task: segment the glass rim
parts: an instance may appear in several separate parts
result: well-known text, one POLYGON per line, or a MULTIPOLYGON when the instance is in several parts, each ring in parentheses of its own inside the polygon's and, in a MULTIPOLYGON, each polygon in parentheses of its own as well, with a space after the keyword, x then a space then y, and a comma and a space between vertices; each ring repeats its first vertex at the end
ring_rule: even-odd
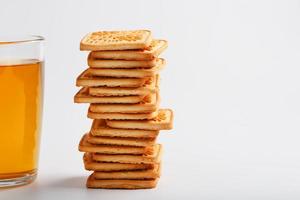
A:
POLYGON ((0 35, 0 45, 5 45, 14 44, 23 43, 38 42, 43 41, 46 39, 42 36, 38 35, 20 35, 4 36, 0 35))

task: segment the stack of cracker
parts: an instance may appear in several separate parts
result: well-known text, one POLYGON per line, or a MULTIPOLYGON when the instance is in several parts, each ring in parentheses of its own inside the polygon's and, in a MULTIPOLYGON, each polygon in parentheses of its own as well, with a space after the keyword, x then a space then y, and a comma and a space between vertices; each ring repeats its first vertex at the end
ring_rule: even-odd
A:
POLYGON ((168 130, 172 128, 173 114, 170 109, 160 109, 159 82, 159 72, 165 65, 164 59, 158 57, 167 46, 167 41, 152 39, 151 31, 143 30, 135 31, 113 31, 93 32, 84 37, 79 45, 81 50, 91 51, 88 56, 88 68, 77 78, 76 85, 82 87, 73 99, 77 103, 90 103, 88 117, 93 119, 91 130, 81 138, 78 151, 85 152, 83 160, 86 170, 94 171, 87 180, 87 187, 91 188, 128 189, 154 188, 160 176, 162 145, 155 142, 160 130, 168 130))

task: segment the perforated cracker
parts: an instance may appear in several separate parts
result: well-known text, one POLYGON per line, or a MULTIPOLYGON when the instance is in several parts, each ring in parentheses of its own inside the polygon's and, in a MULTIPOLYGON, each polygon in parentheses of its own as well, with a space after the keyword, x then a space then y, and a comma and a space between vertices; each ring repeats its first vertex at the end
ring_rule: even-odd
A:
POLYGON ((107 120, 106 123, 109 127, 115 128, 130 129, 134 129, 153 130, 168 130, 172 129, 173 125, 173 114, 172 110, 168 109, 161 109, 158 111, 158 115, 154 118, 149 120, 130 120, 126 121, 118 120, 107 120))
POLYGON ((123 96, 132 95, 147 96, 155 93, 158 92, 159 88, 159 75, 156 75, 156 77, 149 77, 145 84, 140 87, 93 87, 89 88, 89 94, 93 96, 123 96))
POLYGON ((95 179, 94 174, 90 175, 87 181, 86 186, 89 188, 94 188, 113 189, 146 189, 155 188, 157 184, 159 178, 147 180, 125 180, 121 179, 107 180, 99 180, 95 179))
POLYGON ((116 104, 120 103, 125 104, 135 104, 143 101, 143 99, 147 97, 139 95, 121 96, 91 96, 88 91, 89 91, 89 88, 83 87, 85 88, 80 89, 76 95, 74 97, 74 102, 77 103, 97 103, 112 104, 116 103, 116 104))
POLYGON ((159 73, 160 70, 164 67, 166 63, 164 59, 160 58, 159 58, 157 62, 156 66, 155 66, 151 68, 142 68, 124 69, 120 69, 116 68, 116 69, 93 68, 89 68, 88 71, 91 75, 98 76, 117 77, 129 77, 140 78, 153 76, 159 73))
POLYGON ((132 171, 124 171, 106 172, 94 172, 93 174, 95 179, 106 180, 120 179, 125 180, 137 180, 154 179, 159 178, 160 174, 160 165, 156 165, 153 169, 140 170, 132 171))
POLYGON ((155 66, 157 62, 157 59, 143 61, 131 60, 115 60, 101 59, 93 58, 90 53, 88 59, 88 63, 89 67, 94 68, 109 68, 107 69, 114 68, 123 68, 127 69, 134 68, 150 68, 155 66))
POLYGON ((162 145, 160 144, 156 144, 154 153, 151 155, 113 155, 103 154, 93 153, 92 155, 92 159, 99 162, 106 162, 119 163, 138 164, 151 164, 156 163, 156 164, 161 162, 162 152, 162 145))
POLYGON ((101 113, 129 113, 127 114, 134 113, 148 113, 155 112, 158 108, 160 103, 160 99, 158 93, 156 94, 152 94, 148 97, 143 99, 144 100, 140 102, 135 104, 108 104, 92 103, 89 108, 90 112, 101 113))
POLYGON ((89 110, 88 113, 88 118, 93 119, 101 119, 118 120, 139 120, 152 119, 156 117, 158 113, 158 111, 157 110, 153 112, 147 113, 105 113, 93 112, 89 110))
POLYGON ((152 163, 147 164, 139 163, 141 164, 126 163, 106 162, 94 161, 92 158, 92 153, 85 153, 83 157, 84 165, 86 170, 99 171, 109 172, 118 171, 126 171, 139 170, 152 169, 154 168, 156 164, 152 163))
POLYGON ((140 50, 120 51, 94 51, 90 53, 92 57, 102 59, 122 60, 152 60, 157 57, 166 49, 168 45, 167 41, 163 40, 153 40, 148 48, 149 49, 140 50))
POLYGON ((79 151, 84 152, 98 153, 111 154, 133 154, 137 155, 142 154, 147 154, 145 155, 152 154, 154 151, 154 146, 140 147, 132 147, 116 145, 98 145, 92 144, 87 141, 87 134, 85 134, 82 138, 79 145, 79 151))
POLYGON ((94 76, 88 72, 90 70, 86 70, 83 72, 77 77, 76 82, 76 86, 91 87, 96 87, 100 86, 109 87, 140 87, 144 85, 150 81, 148 80, 152 78, 153 77, 135 78, 119 78, 98 76, 94 76))
POLYGON ((99 119, 97 119, 93 121, 93 122, 90 133, 95 136, 115 137, 121 137, 128 138, 126 137, 135 138, 154 138, 158 136, 159 131, 155 130, 142 130, 122 129, 118 129, 112 128, 107 126, 105 120, 99 119))
POLYGON ((80 50, 96 51, 107 50, 122 50, 139 49, 143 49, 148 48, 152 40, 151 32, 148 30, 134 30, 132 31, 104 31, 94 32, 87 35, 81 40, 80 46, 80 50))
POLYGON ((133 138, 115 137, 109 137, 97 136, 93 136, 90 132, 88 135, 87 141, 92 144, 100 144, 113 145, 132 146, 145 147, 150 145, 154 145, 155 143, 156 138, 133 138))

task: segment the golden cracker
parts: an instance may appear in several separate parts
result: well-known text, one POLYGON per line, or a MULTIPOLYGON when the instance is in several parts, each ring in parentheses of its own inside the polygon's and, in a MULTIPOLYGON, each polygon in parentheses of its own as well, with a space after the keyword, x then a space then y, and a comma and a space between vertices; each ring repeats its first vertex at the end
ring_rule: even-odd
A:
POLYGON ((99 119, 95 119, 93 122, 90 133, 95 136, 117 137, 123 137, 146 138, 154 138, 158 136, 159 131, 157 130, 142 130, 122 129, 118 129, 112 128, 107 126, 105 120, 99 119))
POLYGON ((128 121, 120 120, 107 120, 106 122, 107 126, 114 128, 130 129, 134 129, 153 130, 168 130, 172 129, 173 125, 173 113, 171 109, 160 109, 157 116, 153 119, 145 120, 126 120, 128 121))
POLYGON ((114 155, 102 154, 96 153, 92 154, 92 158, 94 161, 103 162, 123 163, 134 164, 149 164, 160 163, 162 155, 162 145, 156 143, 153 154, 145 155, 114 155))
POLYGON ((91 119, 100 119, 117 120, 139 120, 152 119, 156 117, 158 113, 158 111, 157 110, 153 112, 149 113, 99 113, 91 112, 89 109, 87 116, 91 119))
POLYGON ((94 103, 90 104, 89 109, 91 112, 98 113, 149 113, 154 112, 158 109, 160 101, 160 99, 158 93, 156 94, 152 94, 151 97, 145 98, 144 98, 142 102, 137 103, 133 104, 108 104, 94 103))
POLYGON ((152 81, 153 77, 135 78, 118 78, 110 77, 94 76, 89 73, 88 69, 87 69, 78 76, 76 80, 76 86, 89 87, 137 87, 141 87, 148 83, 150 81, 152 81))
POLYGON ((99 180, 95 179, 94 174, 90 175, 87 181, 86 186, 89 188, 94 188, 113 189, 146 189, 155 188, 157 184, 158 180, 158 178, 149 180, 124 180, 120 179, 108 180, 99 180))
POLYGON ((120 60, 152 60, 157 57, 167 48, 168 44, 166 40, 152 40, 152 41, 148 49, 141 50, 117 51, 95 51, 91 52, 91 56, 95 58, 103 59, 120 60))
POLYGON ((80 50, 94 51, 109 50, 121 50, 142 49, 146 49, 151 43, 152 39, 152 35, 150 31, 148 30, 134 30, 130 31, 102 31, 90 33, 83 38, 80 43, 80 50))
POLYGON ((149 79, 143 86, 139 87, 93 87, 89 88, 89 94, 95 96, 115 96, 134 95, 145 96, 151 94, 157 93, 159 89, 159 75, 154 76, 156 77, 150 77, 149 79))
POLYGON ((112 137, 94 136, 90 134, 88 134, 87 141, 92 144, 101 144, 110 145, 131 146, 144 147, 152 145, 156 144, 155 143, 156 138, 150 138, 152 139, 146 138, 128 138, 112 137))
POLYGON ((85 153, 83 157, 84 165, 85 169, 91 171, 101 171, 105 172, 122 171, 130 171, 141 170, 152 169, 154 168, 156 164, 153 163, 149 164, 140 164, 120 163, 116 163, 104 162, 100 162, 92 160, 92 156, 91 153, 85 153))
POLYGON ((88 60, 88 66, 92 68, 109 68, 107 69, 114 68, 128 69, 133 68, 149 68, 154 67, 157 63, 157 59, 150 60, 146 61, 126 60, 110 60, 94 58, 91 53, 90 53, 87 60, 88 60))
POLYGON ((159 73, 160 70, 164 68, 165 64, 165 60, 161 58, 159 59, 158 60, 157 65, 151 68, 143 68, 123 69, 103 69, 89 68, 88 71, 91 75, 97 76, 116 77, 126 77, 137 78, 150 77, 155 75, 159 73))
POLYGON ((86 133, 82 138, 78 147, 79 151, 84 152, 96 153, 113 154, 132 154, 137 155, 146 154, 144 155, 152 154, 154 151, 154 146, 140 147, 134 147, 115 145, 98 145, 92 144, 87 141, 88 136, 86 133))
POLYGON ((74 98, 74 102, 77 103, 97 103, 112 104, 116 103, 117 104, 121 103, 126 104, 133 104, 141 102, 146 97, 137 95, 125 96, 93 96, 89 95, 89 88, 82 87, 77 93, 74 98))
POLYGON ((93 175, 95 179, 100 180, 111 180, 115 179, 124 180, 138 180, 155 179, 160 177, 160 165, 156 165, 153 169, 140 170, 132 171, 123 171, 105 172, 94 172, 93 175))

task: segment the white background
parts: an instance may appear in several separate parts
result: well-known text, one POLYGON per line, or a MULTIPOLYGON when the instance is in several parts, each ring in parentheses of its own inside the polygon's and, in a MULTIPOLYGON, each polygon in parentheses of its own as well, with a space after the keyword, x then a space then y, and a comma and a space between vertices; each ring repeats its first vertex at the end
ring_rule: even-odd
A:
POLYGON ((162 1, 80 0, 34 1, 0 0, 0 34, 22 33, 43 35, 47 39, 46 54, 44 122, 41 147, 39 177, 36 182, 28 186, 0 191, 0 200, 33 199, 131 199, 217 199, 300 199, 300 93, 300 45, 300 1, 249 1, 178 1, 166 0, 162 1), (169 48, 163 55, 168 61, 167 67, 163 70, 161 86, 162 107, 171 107, 175 113, 175 130, 162 132, 159 139, 165 148, 162 177, 157 188, 152 190, 125 191, 119 190, 86 190, 84 183, 89 173, 83 169, 82 154, 77 151, 77 146, 82 134, 89 130, 91 121, 86 118, 87 106, 73 103, 73 96, 76 92, 75 81, 78 74, 86 68, 86 53, 78 51, 80 39, 88 32, 99 30, 122 29, 151 29, 155 37, 169 40, 169 48))

